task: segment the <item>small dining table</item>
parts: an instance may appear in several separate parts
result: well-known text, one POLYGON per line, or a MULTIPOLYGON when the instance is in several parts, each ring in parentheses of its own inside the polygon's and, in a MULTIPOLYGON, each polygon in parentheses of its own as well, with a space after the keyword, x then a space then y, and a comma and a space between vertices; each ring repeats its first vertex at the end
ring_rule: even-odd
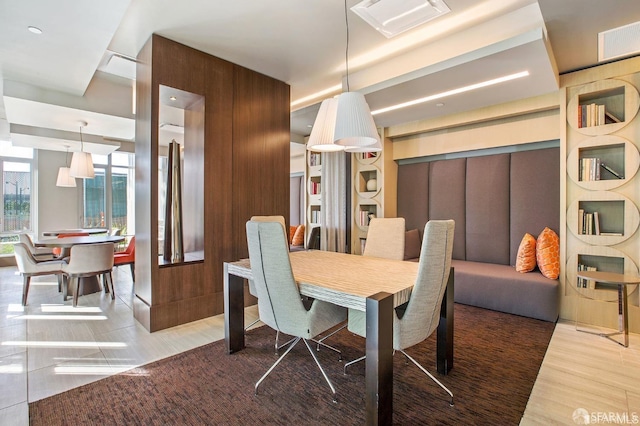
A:
MULTIPOLYGON (((290 253, 291 267, 301 295, 366 312, 367 327, 365 377, 365 407, 367 424, 391 424, 393 408, 393 382, 392 339, 393 327, 392 317, 394 307, 408 301, 418 272, 418 263, 369 257, 315 250, 290 253)), ((253 279, 249 258, 237 261, 224 263, 225 340, 228 353, 233 353, 244 349, 244 279, 253 279)), ((446 374, 453 366, 453 343, 454 275, 452 267, 441 307, 437 336, 436 361, 439 373, 446 374)))
MULTIPOLYGON (((53 247, 70 248, 75 245, 104 243, 106 242, 117 243, 121 242, 126 238, 122 236, 93 235, 89 235, 85 236, 77 236, 61 238, 57 237, 53 238, 42 239, 34 242, 35 247, 53 247)), ((97 277, 86 277, 80 278, 81 284, 81 294, 88 294, 97 292, 101 290, 97 277)))

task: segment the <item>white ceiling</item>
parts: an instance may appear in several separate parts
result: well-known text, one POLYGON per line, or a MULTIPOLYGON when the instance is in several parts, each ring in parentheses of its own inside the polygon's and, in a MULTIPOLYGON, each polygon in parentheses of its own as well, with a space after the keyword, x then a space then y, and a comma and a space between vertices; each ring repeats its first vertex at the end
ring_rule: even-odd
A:
MULTIPOLYGON (((292 114, 292 141, 309 134, 320 101, 346 89, 345 55, 346 35, 344 2, 340 0, 272 0, 265 2, 246 0, 189 0, 180 2, 169 0, 112 0, 108 2, 29 0, 13 1, 3 0, 0 4, 0 94, 4 94, 0 112, 0 139, 8 139, 14 132, 24 144, 31 133, 41 147, 48 141, 60 150, 61 132, 76 132, 78 120, 88 121, 87 136, 113 145, 112 140, 133 140, 136 119, 132 112, 132 81, 99 71, 108 61, 107 51, 134 58, 153 32, 286 82, 291 86, 292 114), (41 28, 44 34, 36 35, 26 31, 29 24, 41 28)), ((557 90, 557 74, 597 64, 597 32, 640 21, 640 7, 631 0, 445 0, 451 13, 388 40, 349 10, 349 89, 364 92, 372 110, 524 70, 530 73, 529 77, 374 117, 378 126, 387 126, 542 94, 557 90)), ((358 0, 347 0, 349 8, 358 0)))

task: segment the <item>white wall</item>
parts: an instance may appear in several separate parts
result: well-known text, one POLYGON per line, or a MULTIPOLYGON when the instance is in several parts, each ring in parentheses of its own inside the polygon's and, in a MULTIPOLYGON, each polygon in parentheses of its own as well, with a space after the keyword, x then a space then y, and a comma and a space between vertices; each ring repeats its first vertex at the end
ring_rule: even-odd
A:
POLYGON ((76 228, 80 226, 80 212, 79 207, 82 181, 77 179, 77 188, 56 187, 58 169, 65 164, 66 153, 46 150, 38 150, 38 174, 37 215, 36 219, 38 238, 42 238, 42 231, 70 228, 76 228))

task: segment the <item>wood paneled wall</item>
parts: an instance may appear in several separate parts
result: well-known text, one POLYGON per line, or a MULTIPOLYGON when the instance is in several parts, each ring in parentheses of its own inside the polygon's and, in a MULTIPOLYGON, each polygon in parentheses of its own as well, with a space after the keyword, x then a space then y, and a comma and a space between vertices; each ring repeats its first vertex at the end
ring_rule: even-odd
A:
POLYGON ((281 214, 288 218, 289 197, 289 85, 159 36, 153 35, 138 55, 136 135, 136 273, 134 315, 150 332, 218 314, 223 312, 223 262, 234 260, 247 253, 244 223, 253 214, 281 214), (204 170, 200 173, 204 220, 204 261, 160 266, 158 260, 158 117, 160 84, 204 96, 205 101, 204 146, 204 170))

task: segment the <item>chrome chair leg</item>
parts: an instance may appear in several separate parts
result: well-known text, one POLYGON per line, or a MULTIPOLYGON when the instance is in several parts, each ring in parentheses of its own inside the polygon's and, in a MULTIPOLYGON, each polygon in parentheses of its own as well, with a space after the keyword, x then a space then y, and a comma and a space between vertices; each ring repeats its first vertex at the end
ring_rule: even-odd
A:
POLYGON ((444 390, 449 394, 451 399, 450 404, 450 406, 454 406, 454 401, 452 392, 446 387, 428 371, 423 367, 403 350, 399 350, 403 354, 427 375, 444 390))
POLYGON ((347 373, 347 367, 348 367, 352 365, 365 359, 366 357, 366 355, 354 360, 353 360, 349 362, 344 365, 343 370, 344 375, 348 374, 347 373))
POLYGON ((333 394, 333 403, 337 403, 336 393, 335 389, 318 360, 316 355, 310 346, 306 339, 302 339, 317 365, 326 381, 331 389, 331 390, 333 394))
POLYGON ((294 343, 287 349, 269 369, 258 381, 255 386, 255 394, 257 395, 259 386, 262 382, 272 371, 282 360, 291 350, 298 342, 301 338, 302 337, 297 337, 299 338, 296 338, 294 343))
POLYGON ((245 328, 245 332, 251 327, 256 324, 261 320, 259 318, 257 319, 247 326, 245 328))
POLYGON ((283 345, 278 345, 279 335, 279 331, 276 331, 275 344, 275 352, 277 356, 278 354, 279 349, 280 349, 288 345, 296 340, 296 338, 292 338, 288 341, 282 344, 283 345))

